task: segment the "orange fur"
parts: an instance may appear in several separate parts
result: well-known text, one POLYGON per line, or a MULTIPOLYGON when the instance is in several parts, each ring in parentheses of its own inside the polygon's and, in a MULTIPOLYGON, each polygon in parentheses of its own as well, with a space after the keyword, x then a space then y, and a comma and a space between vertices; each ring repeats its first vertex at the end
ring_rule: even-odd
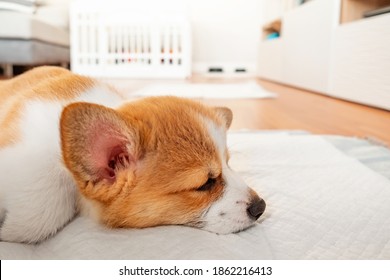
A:
POLYGON ((47 67, 38 67, 10 80, 0 81, 0 128, 1 132, 0 137, 0 148, 10 145, 18 140, 19 132, 16 125, 25 104, 30 100, 38 99, 49 100, 70 100, 75 98, 83 91, 93 86, 95 82, 89 78, 76 75, 63 68, 46 66, 47 67))
POLYGON ((163 98, 149 98, 126 104, 116 110, 109 109, 99 106, 94 106, 95 113, 87 112, 87 104, 80 103, 68 106, 63 113, 61 125, 64 160, 69 169, 72 170, 81 192, 85 197, 99 202, 101 219, 106 224, 113 227, 144 227, 165 224, 186 224, 196 220, 207 207, 221 195, 224 183, 221 178, 221 159, 213 142, 208 136, 206 129, 199 121, 199 114, 208 118, 223 126, 225 120, 214 110, 192 101, 170 97, 163 98), (93 122, 94 115, 99 116, 107 115, 107 121, 116 123, 124 135, 131 135, 135 143, 131 144, 137 163, 119 172, 114 183, 104 180, 97 181, 91 180, 90 175, 82 170, 79 165, 82 160, 78 155, 86 156, 81 150, 84 145, 73 128, 77 127, 76 118, 71 116, 72 111, 78 109, 82 119, 90 118, 93 122), (216 187, 207 192, 200 192, 195 190, 206 182, 209 177, 218 178, 216 187), (81 112, 84 106, 85 112, 81 112))

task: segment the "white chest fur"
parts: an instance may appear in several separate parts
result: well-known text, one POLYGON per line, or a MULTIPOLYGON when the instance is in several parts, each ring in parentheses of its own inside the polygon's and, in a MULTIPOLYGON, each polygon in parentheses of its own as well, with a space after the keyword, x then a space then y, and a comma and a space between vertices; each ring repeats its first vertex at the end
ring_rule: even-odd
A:
MULTIPOLYGON (((37 242, 53 234, 66 224, 76 214, 76 190, 72 177, 64 165, 62 159, 60 145, 60 139, 59 120, 63 107, 71 102, 49 101, 34 100, 27 103, 23 108, 22 115, 15 127, 21 132, 19 142, 0 150, 0 225, 0 240, 26 242, 37 242)), ((82 101, 100 104, 111 107, 118 106, 122 101, 119 96, 105 88, 95 87, 83 94, 73 102, 82 101)))

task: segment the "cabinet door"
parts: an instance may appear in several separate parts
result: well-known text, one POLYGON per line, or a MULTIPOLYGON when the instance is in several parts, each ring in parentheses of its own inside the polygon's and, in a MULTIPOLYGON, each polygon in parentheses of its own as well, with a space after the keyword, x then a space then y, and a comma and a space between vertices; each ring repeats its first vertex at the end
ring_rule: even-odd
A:
POLYGON ((331 90, 330 94, 342 98, 383 108, 390 110, 390 14, 385 14, 380 16, 360 20, 341 25, 335 31, 335 36, 332 60, 331 83, 331 90))
POLYGON ((261 42, 259 47, 258 62, 258 75, 261 77, 279 82, 284 83, 282 75, 283 64, 282 57, 282 50, 283 38, 275 39, 269 41, 261 42))
POLYGON ((284 40, 283 49, 284 64, 282 76, 286 83, 311 90, 325 93, 329 93, 330 69, 332 34, 333 29, 339 24, 340 4, 340 0, 316 0, 307 3, 286 13, 283 19, 282 32, 282 36, 284 40))

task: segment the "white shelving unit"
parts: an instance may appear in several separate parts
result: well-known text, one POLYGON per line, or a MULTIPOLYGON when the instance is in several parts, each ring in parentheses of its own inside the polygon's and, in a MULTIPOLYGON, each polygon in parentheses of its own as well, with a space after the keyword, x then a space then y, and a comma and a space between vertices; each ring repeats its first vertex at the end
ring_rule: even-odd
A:
POLYGON ((339 18, 338 9, 339 11, 339 1, 319 0, 314 0, 292 10, 286 13, 283 19, 283 29, 282 33, 284 42, 283 49, 284 62, 283 63, 283 78, 285 82, 292 85, 326 93, 329 92, 329 71, 330 65, 332 34, 333 29, 337 26, 339 18))
POLYGON ((330 94, 334 96, 353 101, 390 110, 390 14, 385 14, 340 25, 334 32, 334 36, 332 52, 332 66, 330 72, 330 94))
POLYGON ((369 18, 363 18, 363 12, 390 5, 390 0, 374 0, 370 1, 356 0, 312 0, 302 5, 280 13, 281 29, 281 38, 261 42, 259 48, 259 76, 268 79, 340 98, 390 110, 390 14, 385 14, 369 18))
POLYGON ((282 73, 283 65, 283 57, 282 52, 283 38, 278 38, 280 39, 275 39, 268 41, 260 43, 258 58, 259 67, 258 68, 258 72, 259 76, 267 79, 272 80, 283 83, 284 81, 282 73))

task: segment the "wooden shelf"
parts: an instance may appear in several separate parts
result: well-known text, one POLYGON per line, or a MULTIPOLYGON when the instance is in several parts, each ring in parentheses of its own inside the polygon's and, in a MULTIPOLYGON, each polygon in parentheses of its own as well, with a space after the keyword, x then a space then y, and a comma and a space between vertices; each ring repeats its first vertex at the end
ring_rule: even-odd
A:
POLYGON ((263 33, 262 31, 263 36, 263 40, 267 40, 267 36, 269 36, 270 34, 277 33, 280 37, 281 31, 282 22, 281 19, 277 19, 263 26, 263 33))
POLYGON ((370 11, 388 6, 390 6, 390 0, 368 0, 370 1, 364 0, 342 0, 341 5, 342 3, 341 10, 341 18, 340 20, 341 24, 350 22, 358 20, 363 18, 364 17, 364 13, 370 11))

